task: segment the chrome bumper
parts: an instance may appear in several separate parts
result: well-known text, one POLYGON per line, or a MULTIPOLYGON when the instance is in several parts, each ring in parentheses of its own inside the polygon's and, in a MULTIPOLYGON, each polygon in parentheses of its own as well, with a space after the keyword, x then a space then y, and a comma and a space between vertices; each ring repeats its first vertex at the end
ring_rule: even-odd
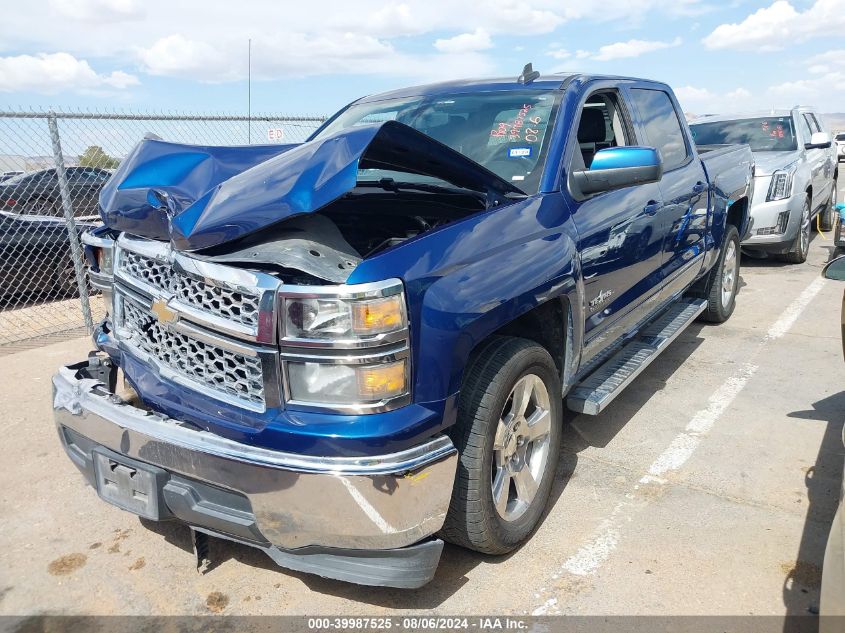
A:
POLYGON ((113 452, 191 480, 203 482, 241 495, 249 501, 257 532, 271 545, 288 550, 310 546, 367 550, 381 550, 409 546, 437 532, 443 524, 450 501, 458 454, 448 437, 439 436, 415 448, 396 453, 369 457, 315 457, 285 453, 238 443, 126 403, 113 394, 88 369, 87 362, 64 367, 53 377, 55 422, 69 456, 67 430, 113 452))

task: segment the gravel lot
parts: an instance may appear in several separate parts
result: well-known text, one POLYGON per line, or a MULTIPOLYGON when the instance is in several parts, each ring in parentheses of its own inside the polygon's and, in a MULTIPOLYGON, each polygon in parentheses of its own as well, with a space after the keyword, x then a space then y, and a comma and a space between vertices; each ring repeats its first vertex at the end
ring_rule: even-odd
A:
POLYGON ((84 338, 4 356, 0 365, 0 430, 5 460, 0 476, 0 614, 383 614, 427 611, 452 614, 805 614, 817 603, 824 546, 838 497, 844 457, 840 436, 845 400, 845 375, 838 317, 844 286, 820 280, 819 271, 832 252, 831 241, 815 235, 809 262, 799 267, 744 259, 737 311, 727 325, 690 327, 600 418, 568 415, 551 509, 531 542, 510 556, 496 559, 447 546, 436 579, 416 592, 363 588, 278 569, 262 554, 240 545, 212 542, 213 568, 203 576, 196 573, 186 528, 145 523, 100 501, 62 452, 53 427, 50 402, 50 375, 59 364, 81 359, 90 347, 84 338))

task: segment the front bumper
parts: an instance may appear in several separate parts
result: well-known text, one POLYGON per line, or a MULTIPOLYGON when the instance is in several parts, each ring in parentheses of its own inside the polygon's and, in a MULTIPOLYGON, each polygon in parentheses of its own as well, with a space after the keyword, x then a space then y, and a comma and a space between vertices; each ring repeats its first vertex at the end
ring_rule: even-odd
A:
POLYGON ((421 586, 432 576, 443 544, 438 541, 419 543, 441 529, 449 505, 457 461, 457 453, 449 438, 441 435, 414 449, 376 457, 315 457, 286 453, 242 444, 130 404, 108 391, 109 378, 100 359, 95 359, 62 368, 53 378, 55 421, 66 453, 97 489, 95 454, 144 465, 155 473, 160 519, 176 519, 203 531, 262 548, 281 565, 356 582, 398 586, 421 586), (341 562, 355 556, 379 560, 363 579, 337 572, 325 561, 334 554, 341 562), (404 580, 396 580, 394 571, 386 570, 387 580, 367 576, 385 568, 385 559, 402 560, 404 580), (423 570, 408 564, 409 545, 425 551, 423 570), (305 568, 301 561, 319 554, 319 569, 305 568))
POLYGON ((799 230, 803 201, 802 196, 792 196, 787 199, 769 202, 754 203, 751 208, 750 213, 752 220, 751 235, 742 241, 742 246, 774 253, 786 252, 793 246, 799 230), (761 229, 767 229, 777 226, 782 213, 788 214, 788 220, 784 231, 764 235, 757 232, 761 229))

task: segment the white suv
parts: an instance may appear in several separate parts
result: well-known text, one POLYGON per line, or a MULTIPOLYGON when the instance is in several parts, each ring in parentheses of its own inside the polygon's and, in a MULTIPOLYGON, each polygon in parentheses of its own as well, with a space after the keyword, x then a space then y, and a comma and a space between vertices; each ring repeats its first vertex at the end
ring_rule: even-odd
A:
POLYGON ((838 161, 842 161, 845 156, 845 133, 837 133, 835 137, 835 141, 837 150, 837 155, 838 161))
POLYGON ((834 227, 835 220, 838 167, 837 157, 843 157, 840 149, 833 149, 831 137, 826 131, 814 109, 798 105, 792 109, 742 115, 709 116, 697 119, 690 124, 696 144, 748 143, 755 157, 754 192, 751 208, 752 229, 742 242, 743 250, 775 255, 790 263, 804 263, 809 247, 811 228, 818 214, 821 229, 827 231, 834 227))

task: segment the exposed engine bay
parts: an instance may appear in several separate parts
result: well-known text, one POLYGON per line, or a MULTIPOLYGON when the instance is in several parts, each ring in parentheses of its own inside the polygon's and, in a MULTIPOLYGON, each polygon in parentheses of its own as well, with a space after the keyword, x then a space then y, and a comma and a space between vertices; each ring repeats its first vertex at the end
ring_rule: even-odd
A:
POLYGON ((260 265, 265 272, 273 271, 287 283, 343 283, 361 261, 434 229, 485 209, 488 203, 483 196, 475 192, 461 190, 425 191, 399 190, 387 183, 361 186, 314 214, 297 216, 257 233, 194 255, 217 262, 245 266, 260 265))

